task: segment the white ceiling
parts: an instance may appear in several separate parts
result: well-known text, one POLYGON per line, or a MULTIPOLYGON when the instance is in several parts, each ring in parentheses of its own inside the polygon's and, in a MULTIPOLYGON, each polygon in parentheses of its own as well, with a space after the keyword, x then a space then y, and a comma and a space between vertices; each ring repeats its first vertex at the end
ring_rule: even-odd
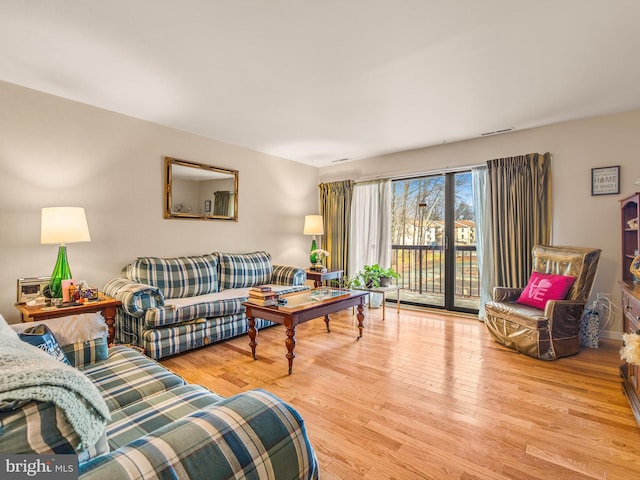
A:
POLYGON ((321 166, 343 158, 354 160, 381 154, 473 138, 482 133, 509 128, 523 129, 564 121, 640 108, 640 0, 81 0, 0 0, 0 79, 9 82, 304 163, 321 166))

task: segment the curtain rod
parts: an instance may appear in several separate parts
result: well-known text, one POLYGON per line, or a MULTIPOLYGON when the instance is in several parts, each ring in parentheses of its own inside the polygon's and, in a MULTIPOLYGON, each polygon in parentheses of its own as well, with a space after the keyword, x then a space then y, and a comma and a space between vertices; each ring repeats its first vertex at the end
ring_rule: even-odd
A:
POLYGON ((415 172, 385 177, 381 175, 377 176, 366 176, 354 181, 356 183, 364 183, 379 180, 400 180, 410 178, 433 175, 452 173, 463 171, 482 166, 486 166, 486 163, 482 164, 479 164, 455 167, 444 167, 446 168, 431 171, 415 172))

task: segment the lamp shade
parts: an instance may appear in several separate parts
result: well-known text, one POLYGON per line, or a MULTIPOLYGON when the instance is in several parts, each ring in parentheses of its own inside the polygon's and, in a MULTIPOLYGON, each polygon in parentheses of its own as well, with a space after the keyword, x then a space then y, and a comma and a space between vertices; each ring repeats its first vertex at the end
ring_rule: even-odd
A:
POLYGON ((323 220, 321 215, 306 215, 305 220, 303 234, 308 235, 324 235, 323 224, 323 220))
POLYGON ((84 208, 80 207, 43 207, 41 217, 41 244, 62 244, 82 242, 90 242, 90 236, 86 219, 84 208))

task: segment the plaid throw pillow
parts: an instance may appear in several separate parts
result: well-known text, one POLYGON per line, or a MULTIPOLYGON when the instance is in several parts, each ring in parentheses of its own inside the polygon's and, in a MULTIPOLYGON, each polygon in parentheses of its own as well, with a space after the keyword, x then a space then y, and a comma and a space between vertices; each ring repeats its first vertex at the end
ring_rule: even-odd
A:
POLYGON ((240 254, 216 253, 219 263, 219 276, 221 289, 250 287, 258 285, 271 283, 271 279, 273 270, 270 254, 263 251, 251 252, 253 253, 240 254))
POLYGON ((128 279, 155 287, 162 291, 166 298, 182 298, 218 292, 217 264, 218 260, 214 255, 165 258, 149 257, 140 257, 127 267, 126 274, 128 279))

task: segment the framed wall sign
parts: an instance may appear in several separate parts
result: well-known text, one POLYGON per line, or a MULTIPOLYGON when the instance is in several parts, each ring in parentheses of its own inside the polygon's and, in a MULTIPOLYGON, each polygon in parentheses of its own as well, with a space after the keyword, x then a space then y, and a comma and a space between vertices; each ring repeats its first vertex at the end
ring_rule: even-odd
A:
POLYGON ((619 194, 620 192, 619 180, 620 174, 620 166, 609 166, 611 167, 592 168, 592 186, 591 195, 594 196, 598 195, 619 194))

